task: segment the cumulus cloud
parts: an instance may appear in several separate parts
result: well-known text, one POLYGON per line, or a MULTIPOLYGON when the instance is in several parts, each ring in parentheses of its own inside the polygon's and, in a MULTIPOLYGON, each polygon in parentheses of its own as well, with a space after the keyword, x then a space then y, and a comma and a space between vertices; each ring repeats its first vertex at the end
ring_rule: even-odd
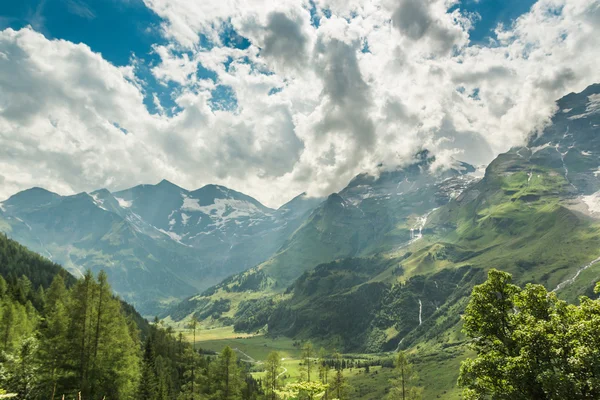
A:
POLYGON ((141 183, 153 183, 165 178, 189 188, 217 182, 247 193, 274 207, 303 191, 322 196, 341 189, 354 175, 382 163, 390 168, 409 162, 418 150, 426 147, 445 161, 452 156, 476 164, 488 163, 497 154, 523 142, 531 132, 541 129, 555 110, 554 100, 569 92, 579 91, 600 79, 597 63, 600 45, 600 0, 541 0, 512 24, 498 27, 492 45, 469 44, 469 30, 473 21, 453 0, 282 1, 250 0, 245 1, 195 2, 184 0, 144 0, 145 4, 165 20, 161 29, 170 43, 153 48, 160 62, 150 68, 153 76, 167 87, 175 86, 171 98, 178 108, 173 115, 149 113, 143 98, 158 98, 139 77, 137 60, 127 67, 117 68, 84 45, 49 39, 31 29, 0 31, 0 169, 3 180, 0 198, 36 184, 65 194, 99 188, 119 189, 141 183), (250 45, 236 49, 223 41, 224 28, 248 39, 250 45), (231 94, 228 108, 214 104, 221 89, 231 94), (198 74, 209 71, 210 79, 198 74))

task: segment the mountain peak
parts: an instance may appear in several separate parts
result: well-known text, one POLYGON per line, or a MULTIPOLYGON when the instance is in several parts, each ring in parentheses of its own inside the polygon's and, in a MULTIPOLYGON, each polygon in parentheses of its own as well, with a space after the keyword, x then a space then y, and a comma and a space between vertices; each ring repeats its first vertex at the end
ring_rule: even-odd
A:
POLYGON ((13 195, 2 203, 7 206, 18 205, 28 207, 32 207, 41 206, 52 202, 61 198, 61 196, 56 193, 52 192, 40 187, 35 187, 28 189, 24 190, 13 195))
POLYGON ((166 179, 164 179, 154 186, 158 187, 171 188, 175 188, 181 190, 186 190, 166 179))

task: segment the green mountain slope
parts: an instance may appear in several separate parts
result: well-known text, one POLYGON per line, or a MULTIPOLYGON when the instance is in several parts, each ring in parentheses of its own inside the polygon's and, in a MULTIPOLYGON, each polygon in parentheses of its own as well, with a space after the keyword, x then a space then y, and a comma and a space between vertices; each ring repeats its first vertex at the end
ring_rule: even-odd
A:
MULTIPOLYGON (((385 225, 387 217, 395 227, 379 235, 369 233, 367 217, 358 232, 352 227, 356 211, 346 211, 344 192, 327 200, 327 212, 320 206, 294 236, 297 241, 288 243, 273 259, 254 270, 227 280, 203 296, 192 298, 180 313, 180 318, 195 310, 194 304, 213 305, 219 299, 228 299, 228 310, 209 317, 212 322, 234 323, 238 330, 252 331, 262 329, 274 335, 284 335, 299 338, 318 338, 344 350, 367 351, 389 350, 422 343, 428 346, 460 344, 464 339, 460 333, 461 315, 473 286, 483 281, 488 268, 498 268, 512 273, 517 283, 537 282, 556 290, 561 297, 575 302, 579 294, 592 295, 593 284, 600 279, 600 218, 599 183, 600 143, 597 139, 600 125, 600 107, 596 107, 596 99, 600 98, 600 85, 594 85, 581 94, 571 94, 558 102, 558 110, 551 123, 539 137, 532 137, 527 146, 512 149, 496 158, 487 168, 483 179, 469 184, 459 195, 418 221, 414 215, 428 208, 413 208, 413 215, 403 214, 401 207, 383 209, 395 215, 381 218, 377 226, 385 225), (277 279, 288 280, 283 269, 292 267, 305 272, 289 286, 285 293, 265 300, 265 296, 276 291, 277 279), (330 252, 332 258, 355 257, 312 266, 321 254, 319 246, 325 241, 335 244, 338 236, 341 251, 330 252), (421 224, 424 235, 410 239, 409 227, 416 227, 415 221, 421 224), (299 268, 291 258, 282 258, 286 251, 293 251, 302 255, 299 268), (361 235, 360 247, 352 247, 352 235, 361 235), (370 242, 361 238, 378 236, 370 242), (341 225, 338 215, 345 215, 341 225)), ((406 201, 416 204, 432 198, 431 186, 422 189, 406 201)), ((375 215, 383 210, 361 208, 365 215, 375 215)))
MULTIPOLYGON (((26 278, 25 282, 30 292, 31 299, 35 306, 40 308, 41 304, 36 303, 41 299, 36 298, 40 289, 47 290, 50 286, 54 278, 58 275, 62 277, 67 287, 73 286, 77 279, 61 266, 30 250, 26 247, 2 234, 0 234, 0 276, 10 285, 15 286, 19 286, 18 282, 26 278)), ((137 311, 134 307, 121 300, 121 306, 124 313, 135 322, 142 335, 146 335, 150 327, 148 323, 137 311)))
POLYGON ((383 253, 389 253, 403 247, 427 234, 424 227, 428 215, 436 208, 446 203, 475 179, 473 166, 458 162, 450 170, 436 171, 431 168, 435 160, 426 150, 417 155, 414 163, 398 170, 381 172, 377 177, 366 174, 356 176, 341 193, 332 194, 312 212, 306 220, 269 260, 245 272, 232 276, 200 295, 192 297, 162 315, 169 316, 178 321, 197 311, 203 315, 218 304, 230 304, 220 313, 207 313, 212 316, 209 324, 228 324, 235 320, 238 306, 253 307, 245 301, 254 301, 268 295, 279 296, 292 283, 305 272, 320 264, 348 257, 368 257, 383 253))
POLYGON ((593 108, 600 90, 600 85, 594 85, 581 94, 568 96, 558 102, 559 109, 551 124, 541 136, 532 138, 527 147, 517 148, 499 156, 489 165, 482 180, 473 184, 459 196, 432 213, 428 218, 425 237, 396 252, 389 252, 379 260, 341 261, 335 266, 325 265, 319 266, 291 286, 291 298, 280 303, 268 320, 269 331, 296 336, 339 337, 347 348, 362 350, 389 349, 395 342, 405 346, 437 337, 453 338, 460 321, 459 315, 472 286, 483 279, 485 269, 496 268, 511 272, 518 283, 535 282, 558 291, 559 295, 572 301, 580 294, 591 295, 594 283, 600 279, 600 264, 594 264, 600 258, 600 223, 594 211, 596 204, 594 194, 598 186, 600 108, 593 108), (340 320, 333 326, 326 321, 335 321, 333 313, 345 309, 352 324, 340 320), (332 286, 323 291, 321 281, 352 282, 349 287, 332 286), (355 266, 366 262, 364 269, 370 273, 357 272, 355 266))

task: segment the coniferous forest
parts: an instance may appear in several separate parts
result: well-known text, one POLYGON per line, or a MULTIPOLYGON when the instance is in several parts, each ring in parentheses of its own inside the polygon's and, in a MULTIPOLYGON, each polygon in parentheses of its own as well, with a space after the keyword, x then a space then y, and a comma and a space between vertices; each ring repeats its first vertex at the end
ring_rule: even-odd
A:
POLYGON ((225 348, 221 355, 206 355, 194 350, 181 333, 176 337, 171 328, 164 328, 159 324, 148 324, 131 308, 114 296, 103 272, 94 277, 90 272, 77 281, 60 268, 2 235, 0 242, 0 388, 20 399, 116 399, 255 399, 262 390, 249 375, 230 348, 225 348))

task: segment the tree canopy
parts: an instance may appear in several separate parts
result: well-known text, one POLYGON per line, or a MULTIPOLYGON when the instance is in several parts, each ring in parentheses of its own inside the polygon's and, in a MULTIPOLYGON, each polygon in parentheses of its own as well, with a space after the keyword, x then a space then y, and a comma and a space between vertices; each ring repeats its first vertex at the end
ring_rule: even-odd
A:
MULTIPOLYGON (((510 274, 490 269, 486 282, 475 287, 464 316, 464 332, 472 339, 471 344, 478 356, 462 363, 459 379, 466 399, 491 399, 529 400, 600 399, 600 301, 581 296, 579 305, 569 304, 559 299, 554 292, 548 292, 542 285, 528 284, 523 288, 514 285, 510 274)), ((596 285, 596 292, 600 291, 600 285, 596 285)))

